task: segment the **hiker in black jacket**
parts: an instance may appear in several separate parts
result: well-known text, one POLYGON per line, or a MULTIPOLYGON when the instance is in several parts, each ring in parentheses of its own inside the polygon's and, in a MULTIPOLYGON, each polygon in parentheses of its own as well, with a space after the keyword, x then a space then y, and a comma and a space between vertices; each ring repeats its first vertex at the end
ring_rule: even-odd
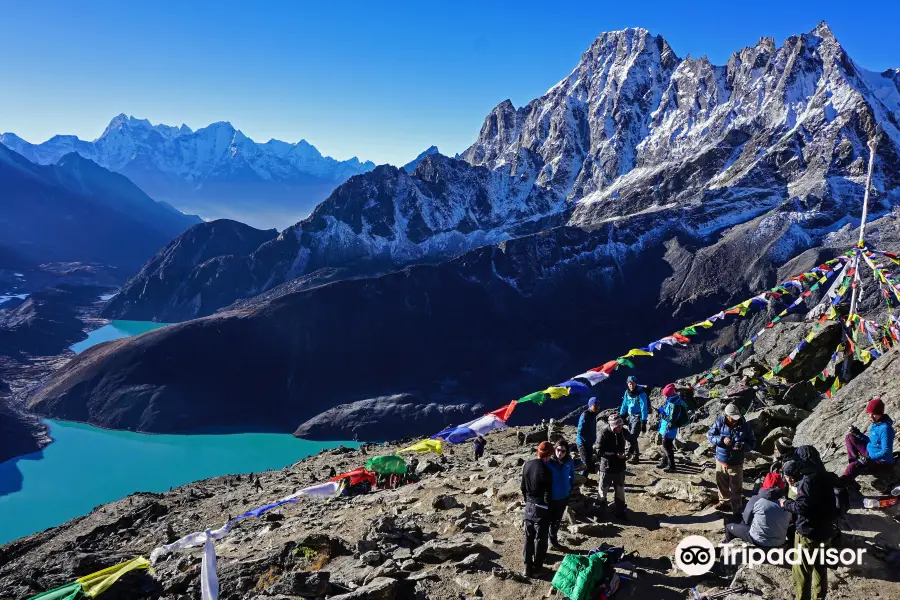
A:
POLYGON ((552 473, 546 463, 553 457, 553 446, 548 442, 541 442, 537 450, 538 458, 527 461, 523 466, 521 488, 525 500, 524 522, 525 526, 524 575, 529 578, 537 571, 542 569, 547 550, 550 525, 550 506, 552 494, 552 473))
MULTIPOLYGON (((831 475, 813 460, 805 460, 801 459, 785 463, 783 470, 788 483, 796 486, 797 494, 794 500, 783 498, 779 501, 782 508, 796 516, 795 548, 821 549, 823 554, 825 549, 830 548, 837 533, 838 510, 835 503, 834 487, 831 475)), ((827 568, 823 560, 809 563, 801 551, 801 561, 792 568, 796 598, 803 600, 812 598, 816 600, 825 599, 827 592, 827 568)), ((806 456, 798 448, 797 455, 806 456)))
POLYGON ((600 436, 598 454, 600 458, 600 478, 599 493, 601 508, 605 509, 607 505, 607 492, 611 485, 614 489, 614 513, 616 517, 624 519, 626 509, 624 488, 626 464, 626 439, 623 418, 618 414, 611 414, 608 419, 608 427, 604 428, 600 436))

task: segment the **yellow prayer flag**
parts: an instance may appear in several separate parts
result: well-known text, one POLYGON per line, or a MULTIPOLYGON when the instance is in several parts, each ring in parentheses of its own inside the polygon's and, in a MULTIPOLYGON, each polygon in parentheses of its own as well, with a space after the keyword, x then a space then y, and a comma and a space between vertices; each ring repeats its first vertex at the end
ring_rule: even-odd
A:
POLYGON ((562 387, 551 386, 542 392, 553 399, 557 399, 566 396, 570 395, 570 388, 562 387))
POLYGON ((82 587, 82 592, 87 596, 92 598, 97 596, 114 584, 117 580, 127 573, 137 569, 150 569, 150 563, 145 557, 137 557, 133 559, 107 568, 80 578, 76 580, 82 587))
POLYGON ((693 325, 690 327, 697 327, 710 328, 714 326, 713 322, 709 320, 705 320, 705 321, 700 322, 693 325))
POLYGON ((624 357, 626 358, 634 356, 654 356, 653 352, 643 350, 639 349, 631 349, 624 357))
POLYGON ((438 439, 424 439, 406 448, 397 451, 397 453, 410 452, 415 452, 419 454, 430 452, 438 454, 442 454, 442 441, 438 439))

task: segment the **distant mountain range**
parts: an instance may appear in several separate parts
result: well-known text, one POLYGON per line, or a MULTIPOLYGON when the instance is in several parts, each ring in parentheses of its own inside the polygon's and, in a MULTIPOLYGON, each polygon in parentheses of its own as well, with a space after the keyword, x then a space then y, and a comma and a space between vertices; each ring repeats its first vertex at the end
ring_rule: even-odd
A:
MULTIPOLYGON (((790 37, 778 48, 770 37, 734 53, 725 65, 677 55, 663 38, 638 28, 604 33, 591 44, 573 71, 542 96, 517 109, 508 99, 489 113, 474 144, 457 159, 435 154, 423 157, 412 173, 385 165, 345 182, 305 219, 250 252, 242 242, 214 257, 194 255, 204 239, 176 240, 133 278, 105 308, 108 318, 183 320, 227 310, 82 354, 32 399, 41 413, 117 427, 159 431, 238 426, 286 430, 337 405, 405 395, 445 405, 511 398, 537 389, 672 331, 673 319, 695 319, 830 257, 860 214, 870 140, 880 133, 869 211, 875 228, 888 229, 892 208, 900 203, 900 81, 895 70, 875 74, 854 63, 824 22, 810 32, 790 37), (179 264, 178 278, 158 284, 173 263, 179 264)), ((722 331, 714 350, 732 349, 752 322, 722 331)), ((708 349, 693 345, 680 356, 698 366, 708 349)), ((221 232, 195 229, 205 240, 224 239, 221 232)), ((654 365, 653 381, 677 374, 654 365)), ((386 438, 403 425, 383 423, 386 438)))
POLYGON ((57 163, 64 155, 75 152, 107 169, 125 175, 153 198, 168 202, 186 212, 200 214, 204 219, 233 218, 260 228, 284 228, 302 219, 340 184, 352 176, 370 171, 376 166, 371 162, 360 162, 356 157, 342 162, 322 155, 315 147, 304 140, 291 144, 273 139, 265 143, 257 143, 226 122, 218 122, 194 131, 186 126, 153 125, 148 121, 121 114, 113 118, 101 136, 93 141, 84 141, 74 136, 58 135, 40 144, 32 144, 11 133, 0 134, 0 142, 32 161, 44 165, 57 163))
POLYGON ((185 215, 166 203, 154 201, 124 176, 109 171, 75 153, 65 154, 53 165, 37 165, 0 143, 0 250, 0 256, 16 256, 19 260, 33 263, 54 262, 75 262, 98 263, 121 268, 123 279, 135 271, 162 247, 191 226, 202 222, 200 217, 185 215))

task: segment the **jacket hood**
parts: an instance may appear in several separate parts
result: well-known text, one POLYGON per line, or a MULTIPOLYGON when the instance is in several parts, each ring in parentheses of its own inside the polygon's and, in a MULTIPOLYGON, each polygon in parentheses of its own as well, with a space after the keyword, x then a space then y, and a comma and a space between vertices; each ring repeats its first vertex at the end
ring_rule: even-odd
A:
POLYGON ((774 487, 772 488, 760 489, 759 493, 759 497, 775 502, 779 499, 784 495, 783 491, 780 488, 774 487))

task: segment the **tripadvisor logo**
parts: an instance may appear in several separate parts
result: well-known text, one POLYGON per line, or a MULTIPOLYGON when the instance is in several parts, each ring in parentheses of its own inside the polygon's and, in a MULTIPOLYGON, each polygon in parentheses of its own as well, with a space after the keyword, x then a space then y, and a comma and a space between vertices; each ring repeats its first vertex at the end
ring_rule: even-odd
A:
MULTIPOLYGON (((838 548, 827 548, 823 546, 785 548, 762 548, 740 544, 722 543, 717 546, 722 549, 722 559, 725 566, 747 565, 751 569, 763 564, 769 564, 777 566, 805 564, 821 564, 829 567, 861 565, 865 549, 838 548)), ((703 575, 711 570, 715 562, 716 554, 715 547, 707 538, 700 536, 688 536, 678 544, 675 554, 675 564, 681 571, 691 576, 703 575)))

